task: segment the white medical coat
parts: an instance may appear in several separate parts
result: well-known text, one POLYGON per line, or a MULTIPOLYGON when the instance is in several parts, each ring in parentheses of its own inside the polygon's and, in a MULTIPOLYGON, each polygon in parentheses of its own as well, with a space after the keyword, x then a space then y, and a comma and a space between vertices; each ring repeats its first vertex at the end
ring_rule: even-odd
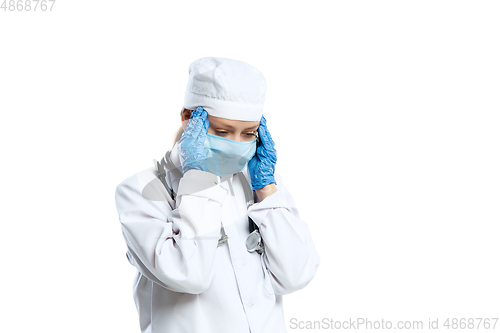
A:
MULTIPOLYGON (((277 333, 286 332, 283 309, 282 295, 304 288, 313 278, 321 261, 313 243, 307 223, 300 219, 297 208, 291 195, 284 186, 280 175, 276 172, 277 191, 259 203, 254 191, 255 203, 247 209, 242 185, 238 177, 232 177, 221 183, 221 178, 211 173, 198 170, 188 170, 180 180, 168 171, 174 190, 177 194, 177 202, 173 201, 156 175, 155 167, 151 167, 127 178, 117 186, 115 198, 124 238, 128 248, 127 255, 129 262, 137 268, 133 286, 133 296, 139 316, 140 328, 143 333, 213 332, 222 333, 277 333), (264 254, 247 252, 245 241, 249 234, 248 215, 258 225, 265 247, 264 254), (218 247, 218 240, 225 233, 228 237, 227 241, 218 247)), ((181 170, 177 143, 171 153, 172 162, 181 170)), ((248 182, 248 171, 245 167, 244 174, 248 182)))

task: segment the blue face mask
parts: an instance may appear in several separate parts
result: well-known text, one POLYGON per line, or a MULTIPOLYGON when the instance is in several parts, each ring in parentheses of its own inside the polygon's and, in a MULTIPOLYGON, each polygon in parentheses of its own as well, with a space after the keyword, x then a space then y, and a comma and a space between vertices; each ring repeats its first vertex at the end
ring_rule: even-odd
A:
POLYGON ((218 136, 207 133, 204 144, 207 149, 207 159, 206 161, 207 171, 215 174, 221 177, 227 175, 241 172, 252 158, 256 151, 256 137, 253 141, 247 142, 238 142, 218 136))

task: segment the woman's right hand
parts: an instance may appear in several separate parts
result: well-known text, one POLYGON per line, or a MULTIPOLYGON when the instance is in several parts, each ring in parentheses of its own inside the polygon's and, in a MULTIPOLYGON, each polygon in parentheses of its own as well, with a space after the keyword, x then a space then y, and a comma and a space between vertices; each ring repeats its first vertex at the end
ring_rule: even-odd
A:
POLYGON ((207 152, 204 143, 209 126, 209 122, 207 118, 207 111, 200 106, 192 112, 188 123, 179 141, 179 154, 183 175, 190 169, 197 169, 203 171, 207 171, 206 164, 206 160, 207 152))

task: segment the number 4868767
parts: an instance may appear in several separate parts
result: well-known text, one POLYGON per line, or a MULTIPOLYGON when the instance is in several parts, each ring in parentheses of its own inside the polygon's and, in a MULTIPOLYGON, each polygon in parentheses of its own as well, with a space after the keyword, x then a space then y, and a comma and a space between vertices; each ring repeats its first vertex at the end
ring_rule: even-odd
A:
POLYGON ((0 10, 9 11, 52 11, 53 5, 54 7, 55 0, 8 0, 10 1, 4 0, 0 6, 0 10))

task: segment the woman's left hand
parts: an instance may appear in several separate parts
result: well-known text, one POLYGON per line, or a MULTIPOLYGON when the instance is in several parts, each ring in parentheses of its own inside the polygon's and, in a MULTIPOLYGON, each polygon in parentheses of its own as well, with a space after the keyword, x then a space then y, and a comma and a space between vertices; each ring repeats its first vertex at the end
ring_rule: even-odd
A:
POLYGON ((248 169, 252 187, 252 190, 262 189, 269 184, 276 183, 274 175, 277 158, 277 153, 274 147, 275 144, 267 127, 267 120, 262 115, 258 130, 260 143, 257 146, 255 155, 248 163, 248 169))

